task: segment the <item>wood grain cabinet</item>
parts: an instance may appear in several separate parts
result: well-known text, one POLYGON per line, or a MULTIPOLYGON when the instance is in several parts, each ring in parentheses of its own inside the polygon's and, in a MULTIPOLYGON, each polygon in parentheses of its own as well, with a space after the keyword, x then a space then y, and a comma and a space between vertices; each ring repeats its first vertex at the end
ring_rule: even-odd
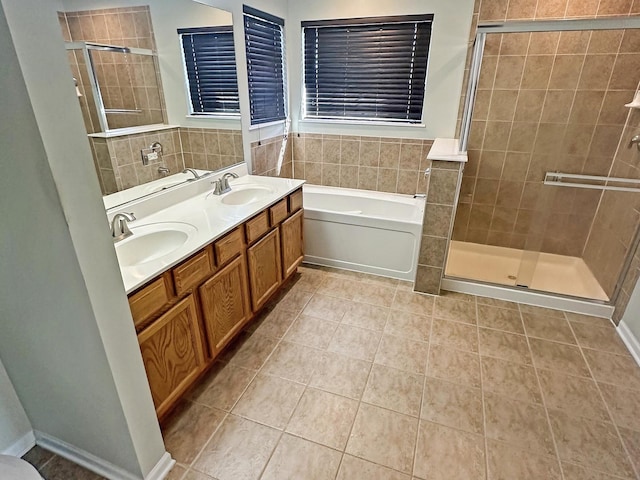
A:
POLYGON ((277 291, 285 279, 291 276, 303 259, 303 227, 302 190, 299 189, 264 210, 171 269, 163 273, 128 296, 145 367, 158 417, 162 419, 219 354, 277 291))
POLYGON ((193 295, 190 295, 166 312, 147 328, 138 335, 138 339, 157 414, 160 418, 166 413, 206 367, 203 350, 203 340, 193 295))
POLYGON ((244 255, 241 255, 203 284, 199 289, 203 316, 210 352, 213 358, 226 345, 250 318, 251 314, 248 301, 249 295, 246 278, 246 264, 244 255))
POLYGON ((281 257, 280 239, 279 230, 275 228, 258 242, 247 250, 250 287, 253 311, 257 312, 278 288, 282 282, 281 257))
POLYGON ((283 274, 285 279, 291 276, 296 270, 298 266, 302 263, 304 256, 303 223, 303 210, 299 211, 283 222, 280 227, 281 232, 282 254, 282 262, 283 274))

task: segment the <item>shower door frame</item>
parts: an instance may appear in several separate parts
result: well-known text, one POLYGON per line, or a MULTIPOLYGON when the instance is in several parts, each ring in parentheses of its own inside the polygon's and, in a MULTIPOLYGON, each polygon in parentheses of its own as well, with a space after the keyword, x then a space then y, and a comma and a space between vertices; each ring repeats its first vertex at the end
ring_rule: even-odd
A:
MULTIPOLYGON (((101 93, 99 84, 97 80, 93 59, 88 50, 116 52, 117 53, 142 55, 152 57, 155 65, 156 78, 158 76, 157 55, 153 50, 133 47, 126 47, 82 41, 80 42, 65 42, 65 50, 82 50, 93 95, 97 108, 100 125, 102 133, 111 132, 118 129, 110 129, 108 125, 107 113, 101 93)), ((159 77, 156 84, 161 85, 159 77)), ((162 119, 166 124, 166 118, 162 119)))
MULTIPOLYGON (((466 152, 471 130, 471 124, 478 86, 487 34, 526 33, 576 31, 640 29, 640 16, 633 17, 614 17, 587 19, 569 19, 534 21, 521 21, 487 22, 478 24, 472 52, 468 83, 463 113, 460 133, 459 148, 460 152, 466 152)), ((613 292, 608 302, 593 299, 537 290, 531 290, 526 287, 512 286, 455 277, 444 277, 484 285, 493 285, 514 290, 529 291, 533 293, 550 295, 570 299, 577 299, 595 304, 614 305, 622 290, 622 284, 629 271, 635 254, 640 247, 640 224, 635 233, 619 275, 613 292)), ((450 247, 450 241, 447 246, 447 251, 450 247)), ((538 254, 541 252, 532 252, 538 254)))

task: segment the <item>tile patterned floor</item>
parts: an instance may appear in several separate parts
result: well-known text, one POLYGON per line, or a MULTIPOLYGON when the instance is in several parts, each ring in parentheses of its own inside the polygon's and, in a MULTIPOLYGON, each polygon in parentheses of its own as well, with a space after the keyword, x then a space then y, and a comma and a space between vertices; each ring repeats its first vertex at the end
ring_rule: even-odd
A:
MULTIPOLYGON (((172 415, 164 430, 166 446, 178 463, 168 480, 388 480, 515 480, 519 479, 580 480, 640 479, 640 371, 608 320, 490 299, 450 293, 437 298, 413 294, 408 283, 336 270, 302 267, 291 285, 248 328, 172 415)), ((40 468, 45 479, 98 477, 57 475, 49 465, 56 457, 40 468)))

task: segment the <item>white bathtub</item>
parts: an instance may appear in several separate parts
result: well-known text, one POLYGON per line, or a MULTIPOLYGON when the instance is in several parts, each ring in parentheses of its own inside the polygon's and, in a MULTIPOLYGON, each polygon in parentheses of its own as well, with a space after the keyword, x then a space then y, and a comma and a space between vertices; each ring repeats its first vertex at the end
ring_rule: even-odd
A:
POLYGON ((305 184, 303 188, 305 216, 304 228, 305 248, 305 261, 314 264, 336 267, 410 281, 414 280, 419 252, 425 199, 412 196, 333 187, 326 187, 305 184))

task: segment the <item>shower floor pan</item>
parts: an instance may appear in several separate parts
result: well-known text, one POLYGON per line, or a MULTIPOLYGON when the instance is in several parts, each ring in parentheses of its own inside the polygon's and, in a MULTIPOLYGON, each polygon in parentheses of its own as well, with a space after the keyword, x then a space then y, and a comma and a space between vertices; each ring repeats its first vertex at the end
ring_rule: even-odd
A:
MULTIPOLYGON (((522 250, 510 248, 455 241, 451 241, 445 273, 447 277, 475 280, 509 286, 516 286, 518 273, 520 268, 523 254, 522 250)), ((540 253, 536 264, 532 281, 528 287, 533 290, 604 301, 610 300, 586 264, 581 258, 545 253, 540 253)))

